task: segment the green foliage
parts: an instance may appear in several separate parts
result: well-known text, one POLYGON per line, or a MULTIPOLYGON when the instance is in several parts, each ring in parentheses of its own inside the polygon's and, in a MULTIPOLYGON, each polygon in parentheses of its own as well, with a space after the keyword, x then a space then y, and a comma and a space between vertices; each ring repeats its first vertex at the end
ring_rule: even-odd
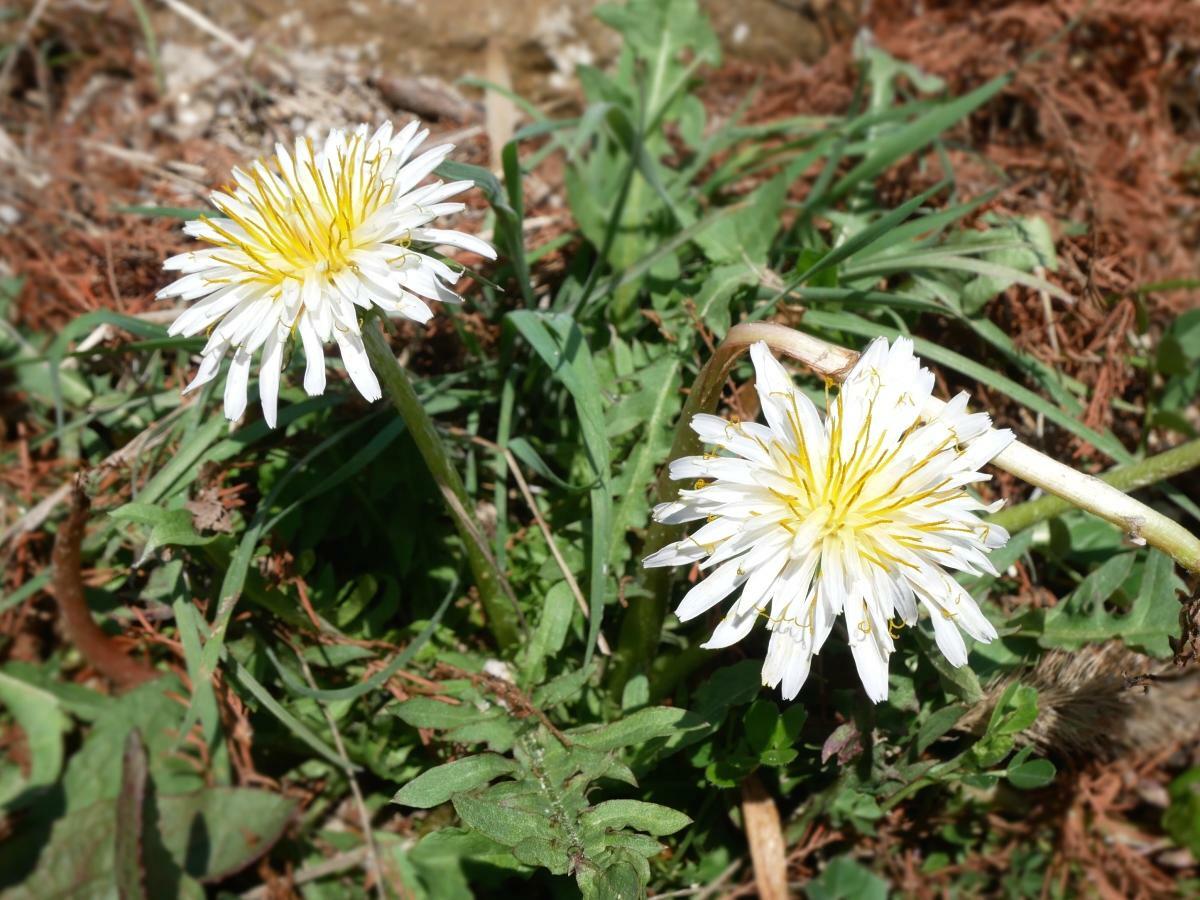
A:
POLYGON ((1169 806, 1163 815, 1163 827, 1173 840, 1180 846, 1189 849, 1194 857, 1200 858, 1200 769, 1192 768, 1175 778, 1169 786, 1168 792, 1170 800, 1169 806))
POLYGON ((1044 646, 1076 649, 1085 643, 1119 638, 1134 649, 1157 657, 1168 657, 1173 653, 1170 639, 1179 635, 1179 594, 1185 587, 1175 572, 1173 561, 1160 551, 1152 550, 1146 555, 1141 574, 1141 583, 1132 600, 1125 603, 1126 613, 1109 612, 1108 603, 1117 602, 1118 593, 1129 580, 1134 567, 1135 553, 1123 553, 1112 557, 1087 576, 1072 593, 1046 614, 1040 639, 1044 646))
POLYGON ((886 883, 861 864, 849 857, 842 857, 833 859, 820 874, 805 886, 805 893, 809 900, 886 900, 888 892, 886 883))
POLYGON ((731 788, 760 766, 783 768, 796 759, 799 753, 795 746, 807 717, 805 708, 793 704, 781 713, 777 705, 768 699, 758 699, 751 704, 742 718, 742 726, 731 747, 721 748, 713 743, 703 745, 699 753, 693 756, 693 763, 705 765, 705 773, 709 782, 717 787, 731 788))
MULTIPOLYGON (((507 706, 489 701, 468 681, 453 692, 457 705, 419 697, 402 702, 393 711, 408 724, 447 732, 444 740, 458 744, 486 744, 496 750, 511 750, 511 757, 492 752, 466 756, 425 771, 399 789, 393 802, 425 809, 449 801, 470 835, 478 834, 507 849, 518 864, 546 869, 554 875, 573 875, 585 897, 599 897, 638 894, 651 875, 647 859, 658 855, 664 847, 652 838, 675 833, 692 822, 687 815, 660 804, 636 799, 612 799, 594 802, 591 796, 602 780, 638 786, 632 770, 622 759, 622 750, 647 746, 705 723, 684 710, 650 706, 606 726, 580 726, 561 733, 541 715, 518 719, 507 706)), ((570 672, 557 679, 575 687, 563 693, 541 688, 534 698, 547 711, 576 696, 581 684, 570 672)))

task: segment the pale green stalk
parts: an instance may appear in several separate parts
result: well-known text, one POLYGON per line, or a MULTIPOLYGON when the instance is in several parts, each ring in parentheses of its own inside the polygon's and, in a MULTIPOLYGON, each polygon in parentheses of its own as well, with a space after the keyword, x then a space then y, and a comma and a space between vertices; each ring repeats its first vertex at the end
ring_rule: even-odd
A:
MULTIPOLYGON (((1099 480, 1123 492, 1130 492, 1161 481, 1200 466, 1200 438, 1131 464, 1117 467, 1098 476, 1099 480)), ((1071 502, 1051 494, 1047 494, 1042 497, 1007 508, 991 516, 989 521, 1013 533, 1023 530, 1075 508, 1071 502)))

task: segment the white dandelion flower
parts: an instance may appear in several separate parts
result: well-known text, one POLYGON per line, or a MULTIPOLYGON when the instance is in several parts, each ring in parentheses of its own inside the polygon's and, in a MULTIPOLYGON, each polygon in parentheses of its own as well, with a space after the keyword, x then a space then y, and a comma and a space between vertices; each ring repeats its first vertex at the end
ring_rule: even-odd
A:
POLYGON ((657 506, 654 517, 665 524, 707 520, 694 534, 645 558, 646 567, 698 564, 707 574, 686 594, 676 612, 681 620, 690 620, 741 590, 705 647, 725 648, 746 636, 760 617, 771 633, 762 675, 765 686, 781 686, 784 698, 795 698, 839 615, 843 615, 856 668, 870 698, 878 703, 888 695, 888 661, 898 625, 915 625, 920 607, 929 612, 939 649, 953 666, 964 666, 968 655, 961 631, 984 643, 997 635, 970 595, 946 571, 997 574, 986 553, 1007 543, 1007 532, 980 520, 977 513, 995 511, 1001 503, 984 506, 965 487, 990 478, 977 470, 1014 440, 1010 430, 992 430, 988 414, 966 412, 967 394, 959 394, 923 425, 917 416, 933 390, 934 378, 913 354, 911 341, 900 337, 890 346, 882 339, 872 342, 827 405, 824 420, 761 341, 751 347, 757 391, 766 424, 728 421, 713 415, 696 415, 691 424, 702 440, 726 453, 676 459, 669 468, 672 479, 696 479, 694 489, 680 490, 680 500, 657 506))
POLYGON ((233 353, 224 391, 225 415, 235 421, 245 412, 252 357, 261 349, 260 394, 265 420, 274 428, 284 349, 297 331, 307 360, 303 385, 309 395, 322 394, 326 385, 324 345, 335 340, 352 383, 369 402, 382 396, 364 347, 357 311, 373 308, 425 323, 433 314, 422 298, 458 303, 459 297, 450 289, 459 275, 442 261, 414 248, 445 245, 496 258, 489 244, 466 233, 429 227, 435 218, 462 211, 464 204, 445 201, 472 186, 470 181, 422 183, 453 149, 445 144, 415 155, 429 134, 415 120, 397 133, 389 122, 370 134, 365 124, 350 132, 333 129, 320 147, 298 138, 292 153, 277 143, 273 168, 260 159, 245 170, 233 169, 233 186, 210 196, 223 218, 202 217, 184 225, 185 233, 214 246, 168 258, 164 268, 184 273, 157 296, 193 302, 170 327, 169 334, 190 336, 212 328, 196 376, 185 390, 190 391, 214 379, 226 354, 233 353))

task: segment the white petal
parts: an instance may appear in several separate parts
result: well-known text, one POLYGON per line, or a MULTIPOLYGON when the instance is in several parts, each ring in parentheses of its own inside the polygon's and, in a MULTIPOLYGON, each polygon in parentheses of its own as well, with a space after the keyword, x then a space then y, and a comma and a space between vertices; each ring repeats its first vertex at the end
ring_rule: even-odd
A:
POLYGON ((692 541, 686 539, 680 542, 669 544, 654 553, 647 555, 641 563, 646 568, 664 567, 690 564, 703 559, 707 553, 706 549, 692 541))
POLYGON ((354 332, 335 330, 334 336, 341 351, 342 358, 352 382, 366 400, 372 402, 380 398, 382 394, 378 380, 371 367, 361 335, 354 332))
POLYGON ((677 617, 682 621, 687 621, 700 615, 725 598, 737 587, 745 581, 748 575, 740 569, 738 560, 732 560, 715 570, 704 578, 687 593, 676 610, 677 617))
POLYGON ((239 347, 235 352, 227 375, 224 393, 224 409, 226 418, 233 422, 241 418, 245 411, 247 405, 248 381, 252 356, 239 347))
POLYGON ((730 646, 738 642, 748 635, 760 614, 754 609, 746 613, 740 615, 732 611, 717 626, 709 640, 701 645, 705 649, 722 649, 730 646))
POLYGON ((496 251, 486 242, 473 235, 451 230, 428 228, 415 228, 411 233, 413 239, 437 246, 442 245, 460 248, 477 254, 489 259, 496 259, 496 251))
POLYGON ((968 656, 964 641, 959 630, 941 608, 927 603, 930 613, 930 619, 934 628, 936 641, 939 649, 950 664, 956 667, 965 666, 968 660, 968 656))
POLYGON ((270 428, 274 428, 276 424, 278 393, 283 353, 287 335, 286 329, 279 325, 275 334, 270 337, 265 344, 260 369, 260 400, 266 423, 270 428))
POLYGON ((228 344, 219 344, 215 348, 204 354, 195 376, 182 393, 186 394, 202 386, 215 378, 218 373, 221 362, 228 348, 228 344))
POLYGON ((326 386, 326 375, 325 362, 322 342, 318 336, 308 314, 304 312, 299 319, 299 329, 306 359, 306 366, 303 384, 306 392, 310 396, 317 396, 323 394, 326 386))

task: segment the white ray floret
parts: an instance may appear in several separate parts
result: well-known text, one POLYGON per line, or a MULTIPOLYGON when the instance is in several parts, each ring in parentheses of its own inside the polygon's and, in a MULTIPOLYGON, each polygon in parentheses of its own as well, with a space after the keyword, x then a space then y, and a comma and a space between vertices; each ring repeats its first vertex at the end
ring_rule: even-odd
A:
POLYGON ((654 518, 663 523, 705 522, 692 535, 645 558, 646 567, 698 564, 704 577, 685 595, 676 613, 685 622, 737 594, 705 648, 724 648, 744 638, 761 618, 771 633, 762 674, 764 685, 781 686, 784 698, 795 698, 839 615, 843 616, 856 667, 868 695, 877 702, 887 698, 889 660, 899 626, 916 624, 920 608, 928 611, 939 649, 953 666, 965 665, 968 653, 961 632, 986 643, 997 634, 971 597, 946 570, 996 574, 987 554, 1008 541, 1005 530, 980 520, 978 513, 998 510, 1000 502, 986 506, 969 494, 965 486, 990 478, 977 470, 1015 439, 1010 430, 992 430, 988 414, 966 412, 967 394, 960 394, 925 424, 917 416, 933 389, 934 378, 913 354, 912 341, 900 337, 890 347, 884 339, 873 341, 827 404, 823 418, 761 341, 750 348, 765 425, 697 414, 690 424, 703 441, 718 451, 671 462, 670 477, 696 482, 675 501, 658 505, 654 518))
POLYGON ((245 412, 252 357, 261 351, 259 389, 265 420, 274 428, 281 368, 287 343, 298 333, 307 362, 303 385, 310 395, 322 394, 326 385, 324 346, 335 340, 352 383, 369 402, 382 396, 379 383, 368 361, 359 322, 359 310, 377 309, 424 323, 433 315, 425 300, 459 301, 451 288, 459 274, 416 245, 458 247, 492 259, 496 253, 486 242, 462 232, 429 227, 436 218, 462 211, 464 204, 447 201, 473 185, 471 181, 421 183, 445 160, 453 146, 444 144, 417 154, 429 133, 414 121, 396 133, 389 122, 370 134, 365 124, 350 132, 334 129, 320 146, 299 138, 291 152, 277 143, 272 166, 259 159, 245 170, 233 169, 233 186, 210 196, 221 217, 204 217, 186 224, 185 233, 214 246, 173 256, 164 265, 182 276, 157 294, 192 302, 169 329, 171 335, 192 335, 211 329, 197 373, 187 392, 215 379, 224 357, 232 355, 224 393, 225 415, 235 421, 245 412))

